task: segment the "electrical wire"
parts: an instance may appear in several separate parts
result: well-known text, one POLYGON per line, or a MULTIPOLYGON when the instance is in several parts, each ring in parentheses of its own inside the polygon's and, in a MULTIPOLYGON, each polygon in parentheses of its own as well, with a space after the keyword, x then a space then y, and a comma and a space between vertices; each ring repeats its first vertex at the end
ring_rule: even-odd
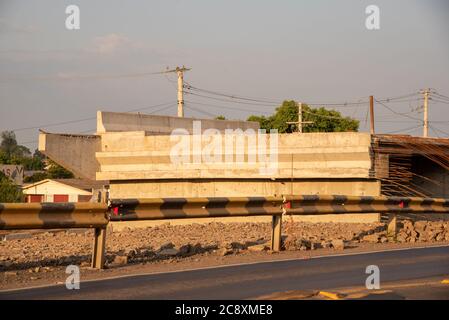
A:
POLYGON ((258 98, 243 97, 238 95, 231 94, 221 93, 215 91, 203 89, 198 88, 189 84, 186 82, 185 88, 189 90, 192 90, 201 92, 214 95, 225 97, 232 99, 244 100, 247 101, 265 103, 276 103, 274 104, 280 103, 280 100, 270 100, 263 98, 260 99, 258 98))
POLYGON ((405 132, 413 130, 415 130, 421 127, 422 126, 411 126, 413 127, 408 127, 406 128, 393 131, 387 132, 384 134, 392 134, 401 132, 405 132))
MULTIPOLYGON (((157 112, 166 110, 172 107, 178 105, 175 103, 171 103, 170 105, 154 110, 145 114, 153 114, 157 112)), ((30 144, 34 144, 40 142, 37 140, 33 141, 17 143, 23 145, 30 144)), ((123 111, 125 112, 129 112, 145 110, 145 109, 152 108, 150 107, 147 108, 133 109, 133 111, 123 111)), ((84 131, 80 132, 80 133, 84 133, 94 131, 97 129, 91 129, 84 131)), ((161 103, 160 105, 156 105, 158 106, 162 105, 161 103)), ((151 107, 155 107, 157 106, 153 106, 151 107)))
POLYGON ((188 100, 184 100, 185 102, 200 105, 210 107, 218 108, 222 109, 225 108, 230 110, 243 111, 249 112, 260 113, 266 115, 270 115, 273 113, 269 112, 262 112, 258 110, 242 108, 242 107, 235 108, 233 107, 221 105, 217 105, 211 104, 202 103, 195 101, 188 100))
POLYGON ((217 115, 208 112, 191 106, 185 105, 184 105, 187 109, 195 111, 208 116, 214 117, 217 115))
POLYGON ((422 122, 423 120, 409 116, 407 113, 399 113, 394 110, 390 107, 386 105, 378 100, 375 99, 375 101, 384 107, 388 110, 397 115, 409 118, 413 120, 421 121, 422 122))
POLYGON ((430 125, 428 126, 430 127, 434 130, 438 131, 446 135, 447 136, 449 136, 449 133, 442 130, 434 126, 430 125))
POLYGON ((440 98, 444 100, 447 100, 445 99, 449 100, 449 97, 441 94, 435 91, 431 94, 435 95, 440 98))
POLYGON ((428 100, 434 101, 438 103, 449 104, 449 101, 436 100, 436 99, 431 98, 428 100))
MULTIPOLYGON (((62 125, 82 122, 96 119, 96 117, 88 117, 90 118, 86 118, 68 121, 62 122, 53 123, 31 127, 25 127, 21 128, 11 129, 8 131, 14 131, 14 132, 27 130, 44 128, 62 125)), ((153 108, 175 103, 172 101, 152 106, 134 109, 123 111, 124 112, 135 112, 153 108)))
POLYGON ((185 91, 186 94, 190 94, 191 95, 209 99, 225 102, 232 102, 240 104, 251 105, 261 106, 268 107, 266 106, 272 107, 276 107, 280 105, 278 104, 267 104, 255 103, 239 101, 232 101, 224 99, 213 97, 202 95, 198 94, 193 92, 185 91))

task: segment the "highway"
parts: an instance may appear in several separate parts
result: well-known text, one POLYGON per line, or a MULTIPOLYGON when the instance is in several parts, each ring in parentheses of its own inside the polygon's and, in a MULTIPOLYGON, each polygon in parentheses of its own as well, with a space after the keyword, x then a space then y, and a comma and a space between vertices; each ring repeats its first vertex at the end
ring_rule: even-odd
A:
POLYGON ((64 285, 59 285, 0 292, 0 299, 165 299, 243 299, 252 298, 276 292, 290 290, 328 290, 334 288, 356 286, 364 286, 367 276, 365 272, 367 265, 377 265, 380 269, 380 277, 381 285, 386 282, 445 276, 449 275, 449 246, 442 246, 357 254, 338 255, 325 257, 267 262, 164 273, 141 275, 131 275, 117 278, 89 281, 81 281, 80 290, 67 290, 64 285))

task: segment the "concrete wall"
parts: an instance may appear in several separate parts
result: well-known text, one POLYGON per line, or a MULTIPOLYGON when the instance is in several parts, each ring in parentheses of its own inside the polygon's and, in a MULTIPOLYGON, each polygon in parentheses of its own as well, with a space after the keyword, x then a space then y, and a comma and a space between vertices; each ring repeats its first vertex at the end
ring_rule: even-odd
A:
POLYGON ((96 151, 100 150, 100 136, 90 135, 77 135, 61 134, 45 133, 41 132, 39 135, 39 150, 55 162, 67 169, 73 172, 76 177, 92 180, 96 179, 96 173, 99 169, 99 164, 96 159, 95 154, 96 151))
POLYGON ((245 180, 197 180, 179 181, 167 180, 111 181, 110 186, 110 198, 153 198, 176 197, 235 197, 268 196, 292 194, 354 195, 380 196, 380 182, 376 180, 360 179, 330 179, 326 180, 320 179, 313 180, 291 181, 285 180, 281 181, 263 180, 245 180))
POLYGON ((170 134, 175 128, 184 128, 191 134, 193 130, 193 120, 201 121, 202 129, 214 128, 223 131, 227 129, 241 128, 243 130, 250 128, 256 130, 260 127, 258 122, 239 121, 227 120, 198 119, 156 115, 149 115, 134 113, 122 113, 98 111, 97 114, 97 133, 112 132, 141 131, 146 131, 152 134, 170 134))
MULTIPOLYGON (((228 154, 225 147, 225 139, 222 139, 221 148, 217 151, 218 160, 212 163, 205 163, 201 160, 196 162, 191 155, 187 163, 177 164, 170 158, 170 153, 179 140, 171 141, 171 136, 160 136, 148 135, 141 131, 136 132, 106 133, 101 135, 101 151, 95 154, 101 167, 96 176, 100 180, 136 180, 169 179, 264 179, 318 178, 331 179, 351 178, 368 179, 372 178, 371 140, 369 134, 348 132, 342 133, 325 133, 281 134, 277 136, 278 144, 276 161, 277 165, 276 170, 272 172, 264 173, 262 169, 272 166, 274 158, 270 159, 271 152, 269 148, 271 141, 267 136, 267 158, 263 160, 258 156, 255 162, 248 161, 249 153, 258 154, 255 150, 257 143, 247 136, 244 137, 244 160, 240 162, 227 162, 226 158, 228 154)), ((189 141, 190 154, 195 154, 195 139, 199 139, 201 145, 199 149, 204 150, 210 142, 197 136, 185 136, 189 141)), ((236 140, 242 136, 233 135, 234 147, 231 152, 236 153, 236 140)))
MULTIPOLYGON (((188 219, 155 220, 147 221, 118 221, 110 222, 108 227, 112 229, 113 232, 118 232, 130 229, 136 229, 160 226, 164 224, 177 225, 204 224, 215 222, 228 223, 272 223, 272 217, 262 216, 256 216, 254 217, 236 217, 214 218, 188 219)), ((379 214, 374 213, 372 214, 346 214, 324 215, 289 216, 283 218, 283 224, 287 226, 290 221, 299 222, 322 223, 375 223, 379 222, 379 214)))

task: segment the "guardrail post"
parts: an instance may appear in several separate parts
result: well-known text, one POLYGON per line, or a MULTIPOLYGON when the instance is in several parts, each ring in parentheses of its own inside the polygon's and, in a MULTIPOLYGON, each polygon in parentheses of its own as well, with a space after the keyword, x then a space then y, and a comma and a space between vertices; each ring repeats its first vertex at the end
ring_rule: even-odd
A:
POLYGON ((396 213, 392 213, 388 215, 387 235, 388 238, 392 240, 396 240, 397 230, 397 215, 396 213))
POLYGON ((271 250, 276 252, 281 250, 282 238, 281 239, 282 231, 282 216, 280 215, 273 215, 272 218, 272 225, 271 246, 271 250))
POLYGON ((92 268, 100 269, 104 269, 105 259, 106 235, 106 228, 95 228, 94 235, 94 242, 92 258, 92 268))

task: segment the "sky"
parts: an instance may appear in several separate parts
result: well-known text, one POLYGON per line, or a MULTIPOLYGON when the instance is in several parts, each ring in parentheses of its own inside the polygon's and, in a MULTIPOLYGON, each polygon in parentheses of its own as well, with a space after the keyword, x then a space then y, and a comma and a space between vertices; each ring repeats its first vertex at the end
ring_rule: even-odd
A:
MULTIPOLYGON (((176 76, 172 74, 150 74, 183 65, 192 69, 185 74, 185 80, 192 86, 221 93, 266 100, 271 103, 238 104, 236 100, 217 96, 220 100, 186 94, 186 116, 208 118, 214 115, 223 115, 230 119, 245 119, 252 114, 271 114, 279 100, 292 99, 306 103, 341 104, 337 106, 327 106, 360 120, 360 131, 369 131, 367 119, 368 96, 373 95, 396 113, 379 103, 375 103, 376 133, 396 132, 417 135, 422 134, 419 95, 390 101, 384 99, 405 96, 430 87, 442 95, 449 97, 449 1, 441 0, 379 0, 315 1, 220 0, 102 1, 0 0, 0 130, 15 130, 18 142, 36 149, 39 127, 51 132, 86 133, 95 132, 96 110, 115 111, 139 110, 143 113, 176 115, 176 76), (80 30, 67 30, 65 24, 67 6, 73 4, 80 8, 80 30), (365 25, 367 5, 377 5, 380 10, 380 30, 368 30, 365 25), (360 102, 359 105, 340 105, 346 102, 360 102)), ((429 111, 432 136, 449 137, 449 99, 431 96, 429 111)))

